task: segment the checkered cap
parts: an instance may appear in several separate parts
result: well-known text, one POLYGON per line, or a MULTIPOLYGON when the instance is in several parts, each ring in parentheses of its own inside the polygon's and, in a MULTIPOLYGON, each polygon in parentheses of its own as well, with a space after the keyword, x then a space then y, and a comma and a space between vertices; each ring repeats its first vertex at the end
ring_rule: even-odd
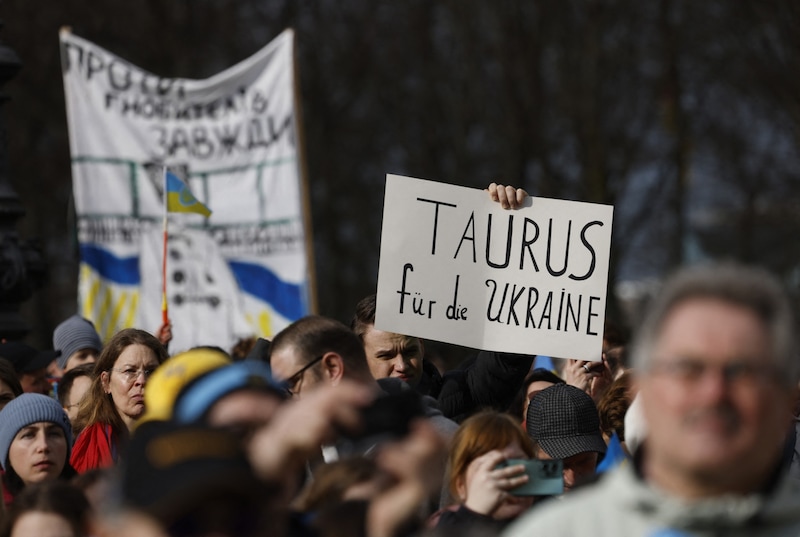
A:
POLYGON ((606 447, 601 435, 598 411, 590 396, 576 387, 566 384, 557 384, 537 393, 531 400, 527 413, 526 426, 528 434, 549 456, 555 459, 564 459, 583 452, 592 452, 605 453, 606 447))

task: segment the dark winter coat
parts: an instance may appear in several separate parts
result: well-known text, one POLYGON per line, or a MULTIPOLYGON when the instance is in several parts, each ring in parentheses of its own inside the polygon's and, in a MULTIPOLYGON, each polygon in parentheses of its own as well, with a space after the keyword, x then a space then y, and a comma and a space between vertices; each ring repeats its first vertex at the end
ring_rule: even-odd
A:
POLYGON ((433 364, 423 360, 423 376, 417 388, 420 393, 434 397, 438 402, 439 408, 445 416, 457 422, 461 422, 475 412, 485 409, 504 411, 509 407, 520 388, 536 356, 481 351, 476 358, 466 361, 457 369, 441 375, 433 364))

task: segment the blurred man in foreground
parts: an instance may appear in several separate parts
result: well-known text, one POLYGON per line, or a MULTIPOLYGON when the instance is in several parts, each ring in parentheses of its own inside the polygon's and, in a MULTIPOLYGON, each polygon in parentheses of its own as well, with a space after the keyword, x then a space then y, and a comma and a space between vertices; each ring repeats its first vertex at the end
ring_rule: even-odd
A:
POLYGON ((650 429, 634 464, 625 465, 596 485, 576 492, 562 502, 547 505, 522 519, 505 534, 513 537, 536 534, 615 536, 656 534, 797 535, 800 531, 800 498, 795 480, 787 479, 781 461, 798 379, 798 366, 790 307, 780 286, 768 273, 738 266, 724 265, 685 270, 670 281, 654 303, 640 331, 633 355, 639 378, 644 415, 650 429))

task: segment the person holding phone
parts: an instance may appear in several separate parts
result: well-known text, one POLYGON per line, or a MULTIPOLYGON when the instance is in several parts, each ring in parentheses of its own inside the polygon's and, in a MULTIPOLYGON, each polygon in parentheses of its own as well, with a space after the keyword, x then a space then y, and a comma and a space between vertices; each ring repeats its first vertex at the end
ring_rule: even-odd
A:
POLYGON ((510 415, 493 411, 485 411, 476 414, 464 421, 454 436, 449 454, 448 469, 450 492, 460 503, 434 515, 431 522, 437 527, 454 526, 473 526, 484 527, 488 531, 502 529, 511 521, 526 511, 533 503, 533 496, 514 496, 513 489, 528 482, 529 477, 525 472, 525 466, 521 464, 505 466, 505 461, 512 459, 534 459, 533 444, 521 427, 510 415))

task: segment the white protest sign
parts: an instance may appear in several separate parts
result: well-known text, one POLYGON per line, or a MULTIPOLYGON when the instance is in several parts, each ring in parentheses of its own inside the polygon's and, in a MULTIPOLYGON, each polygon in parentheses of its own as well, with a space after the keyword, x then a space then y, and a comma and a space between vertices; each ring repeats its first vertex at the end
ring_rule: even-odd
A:
POLYGON ((388 174, 386 184, 377 297, 376 325, 379 329, 486 350, 598 361, 601 356, 613 211, 613 206, 542 198, 528 198, 524 208, 505 211, 483 191, 388 174))
POLYGON ((120 329, 133 326, 155 331, 161 323, 163 183, 163 166, 169 166, 214 213, 207 220, 196 214, 172 214, 167 258, 168 302, 174 337, 169 348, 174 352, 204 344, 229 348, 241 337, 256 335, 269 338, 291 322, 309 313, 309 261, 306 254, 306 233, 296 128, 293 32, 288 30, 250 57, 206 80, 167 78, 146 71, 88 41, 63 30, 60 35, 80 256, 79 302, 81 315, 92 320, 105 340, 120 329))

